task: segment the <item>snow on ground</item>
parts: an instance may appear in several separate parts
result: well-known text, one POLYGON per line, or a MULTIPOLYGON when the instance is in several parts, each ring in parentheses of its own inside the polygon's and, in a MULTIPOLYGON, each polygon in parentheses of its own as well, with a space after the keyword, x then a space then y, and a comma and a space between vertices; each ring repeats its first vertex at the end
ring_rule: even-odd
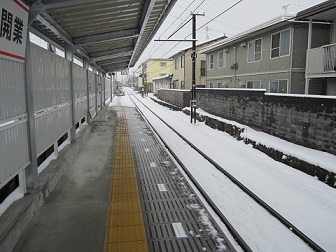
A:
MULTIPOLYGON (((209 156, 221 165, 236 178, 242 182, 251 190, 275 209, 326 251, 336 251, 336 240, 333 236, 336 232, 336 190, 326 185, 314 178, 281 163, 275 161, 263 153, 223 132, 212 129, 203 123, 191 124, 190 117, 179 111, 173 111, 159 105, 148 98, 143 98, 138 94, 134 94, 143 102, 209 156)), ((232 187, 232 183, 219 172, 212 168, 205 162, 198 159, 188 146, 175 136, 175 137, 152 115, 146 112, 150 121, 170 145, 176 153, 182 153, 181 157, 184 163, 188 164, 191 171, 203 187, 237 229, 250 246, 253 251, 310 251, 303 242, 293 235, 281 224, 259 207, 239 189, 232 187)), ((327 166, 329 170, 336 165, 336 156, 295 145, 264 133, 260 134, 249 128, 247 132, 249 138, 254 138, 259 142, 269 146, 277 145, 277 149, 283 150, 291 156, 299 156, 305 160, 317 160, 322 167, 327 166)), ((116 100, 132 107, 128 96, 114 98, 113 105, 116 100)))
POLYGON ((9 208, 11 204, 12 204, 16 201, 24 196, 24 192, 23 194, 20 190, 20 188, 16 188, 0 205, 0 216, 9 208))
POLYGON ((212 115, 198 108, 197 112, 201 115, 209 116, 229 124, 234 125, 240 128, 244 128, 244 132, 240 136, 244 138, 247 138, 263 145, 280 151, 288 155, 290 155, 314 165, 319 166, 331 172, 336 173, 336 156, 329 153, 316 150, 297 145, 279 138, 260 131, 257 131, 245 125, 240 124, 234 121, 221 118, 217 116, 212 115))

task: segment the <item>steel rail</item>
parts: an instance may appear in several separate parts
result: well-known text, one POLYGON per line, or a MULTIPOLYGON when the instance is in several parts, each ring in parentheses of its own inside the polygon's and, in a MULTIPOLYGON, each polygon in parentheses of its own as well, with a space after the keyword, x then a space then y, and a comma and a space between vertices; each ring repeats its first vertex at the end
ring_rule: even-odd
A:
MULTIPOLYGON (((147 106, 136 97, 132 94, 137 100, 160 120, 176 134, 208 161, 228 178, 243 191, 247 194, 279 221, 302 240, 310 247, 315 251, 320 252, 325 252, 325 250, 318 245, 289 221, 280 214, 273 208, 264 201, 244 185, 232 175, 221 166, 212 159, 187 139, 173 128, 172 126, 167 123, 147 106)), ((225 217, 198 183, 183 164, 177 156, 171 149, 168 145, 161 137, 150 123, 148 122, 164 144, 165 146, 172 154, 191 179, 195 184, 202 194, 209 202, 209 203, 224 223, 225 223, 232 234, 237 234, 239 237, 235 237, 239 245, 246 251, 251 251, 247 244, 245 242, 235 230, 225 217), (242 239, 242 241, 239 240, 242 239)), ((135 105, 140 113, 146 118, 135 103, 131 97, 130 97, 132 101, 135 105)))
MULTIPOLYGON (((181 167, 183 170, 194 184, 198 190, 221 220, 226 226, 236 241, 241 247, 244 251, 248 252, 252 252, 252 250, 247 244, 243 238, 242 238, 229 221, 224 215, 206 192, 192 175, 187 168, 176 154, 169 146, 153 126, 147 119, 146 117, 140 109, 136 104, 131 97, 130 98, 141 115, 146 121, 147 122, 163 144, 181 167)), ((154 112, 150 110, 153 114, 157 116, 154 112)), ((135 97, 135 98, 139 100, 139 99, 135 97)), ((145 106, 142 102, 141 103, 145 106)))

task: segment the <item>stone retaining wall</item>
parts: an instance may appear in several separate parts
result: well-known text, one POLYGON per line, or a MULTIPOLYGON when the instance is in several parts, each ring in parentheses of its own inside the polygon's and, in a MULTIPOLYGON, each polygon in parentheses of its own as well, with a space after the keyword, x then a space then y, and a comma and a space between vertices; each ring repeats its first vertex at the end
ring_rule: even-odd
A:
MULTIPOLYGON (((264 90, 232 89, 197 89, 196 97, 197 103, 197 107, 202 109, 207 112, 220 117, 236 121, 240 123, 303 146, 331 153, 336 154, 336 97, 320 96, 288 95, 266 94, 264 90)), ((182 108, 189 103, 190 96, 185 95, 185 90, 181 96, 181 91, 173 90, 162 90, 157 98, 182 108)))
MULTIPOLYGON (((271 148, 248 138, 242 138, 240 133, 243 133, 245 129, 216 119, 212 117, 201 115, 197 112, 197 120, 203 122, 211 128, 226 132, 238 140, 244 140, 245 144, 250 144, 256 149, 264 153, 273 159, 277 161, 285 164, 303 172, 316 178, 326 184, 336 189, 336 174, 325 169, 319 166, 312 164, 293 156, 286 154, 281 151, 271 148)), ((184 109, 183 112, 190 115, 190 109, 184 109)))

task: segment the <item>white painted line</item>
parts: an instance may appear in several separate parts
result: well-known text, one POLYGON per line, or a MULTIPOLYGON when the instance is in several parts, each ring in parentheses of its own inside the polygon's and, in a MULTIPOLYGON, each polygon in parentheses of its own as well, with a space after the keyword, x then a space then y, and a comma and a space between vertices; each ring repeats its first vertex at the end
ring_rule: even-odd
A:
POLYGON ((181 222, 177 223, 172 223, 173 228, 176 236, 178 238, 187 238, 187 234, 186 234, 181 222))
POLYGON ((145 148, 145 152, 149 152, 150 150, 147 148, 145 148))
POLYGON ((150 162, 150 166, 151 168, 155 168, 156 166, 155 162, 150 162))
POLYGON ((145 139, 142 138, 141 141, 144 142, 145 142, 145 139))
POLYGON ((167 191, 167 189, 165 185, 163 184, 157 184, 157 185, 159 189, 159 191, 163 192, 166 191, 167 191))

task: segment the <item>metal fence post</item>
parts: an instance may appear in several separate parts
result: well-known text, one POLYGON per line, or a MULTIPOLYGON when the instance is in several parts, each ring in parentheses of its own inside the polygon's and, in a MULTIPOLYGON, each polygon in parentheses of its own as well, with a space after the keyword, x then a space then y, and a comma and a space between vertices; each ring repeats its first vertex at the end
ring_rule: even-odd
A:
POLYGON ((23 179, 22 182, 26 181, 28 188, 36 189, 38 185, 38 177, 37 158, 36 135, 35 122, 34 109, 33 88, 32 73, 30 40, 29 31, 27 34, 26 52, 25 69, 25 83, 26 81, 25 90, 26 105, 28 120, 28 142, 29 146, 28 147, 29 151, 30 163, 26 170, 26 180, 23 179))
POLYGON ((76 138, 76 128, 75 109, 75 94, 73 76, 73 53, 71 45, 68 45, 66 42, 65 47, 65 58, 70 61, 70 82, 71 100, 71 117, 72 127, 70 131, 70 137, 71 141, 74 141, 76 138))

